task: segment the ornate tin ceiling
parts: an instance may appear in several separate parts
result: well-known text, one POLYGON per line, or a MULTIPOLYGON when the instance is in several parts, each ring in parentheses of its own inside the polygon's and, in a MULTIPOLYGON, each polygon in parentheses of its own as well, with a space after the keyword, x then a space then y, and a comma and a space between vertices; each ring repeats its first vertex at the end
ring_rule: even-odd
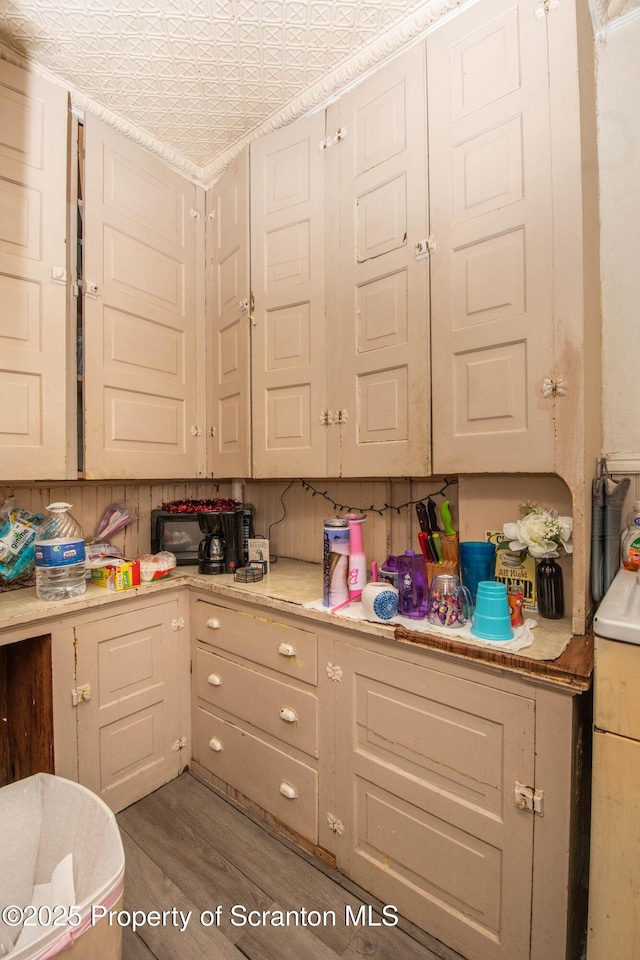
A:
POLYGON ((330 96, 421 32, 462 0, 202 0, 0 0, 0 40, 3 56, 23 65, 27 60, 69 88, 78 107, 94 111, 194 178, 206 182, 217 176, 244 144, 258 133, 276 127, 326 101, 330 96))

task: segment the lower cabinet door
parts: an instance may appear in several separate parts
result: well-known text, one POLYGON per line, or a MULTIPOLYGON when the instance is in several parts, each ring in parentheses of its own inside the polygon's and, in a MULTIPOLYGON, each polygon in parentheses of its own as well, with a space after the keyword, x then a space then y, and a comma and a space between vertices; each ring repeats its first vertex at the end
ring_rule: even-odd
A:
POLYGON ((514 783, 534 784, 535 702, 437 669, 430 669, 346 645, 336 645, 336 662, 342 669, 337 712, 336 813, 345 826, 337 842, 338 866, 352 879, 387 904, 395 904, 406 917, 470 960, 524 960, 529 957, 534 816, 514 804, 514 783))
POLYGON ((234 724, 219 718, 199 704, 194 712, 194 759, 221 780, 235 789, 303 837, 314 843, 318 843, 318 776, 317 771, 274 746, 234 724))
POLYGON ((79 782, 101 796, 115 813, 179 775, 181 764, 180 740, 181 736, 179 703, 180 689, 180 652, 181 635, 172 626, 178 619, 178 601, 172 600, 75 627, 77 658, 76 676, 79 690, 85 685, 90 685, 90 698, 77 705, 79 782))

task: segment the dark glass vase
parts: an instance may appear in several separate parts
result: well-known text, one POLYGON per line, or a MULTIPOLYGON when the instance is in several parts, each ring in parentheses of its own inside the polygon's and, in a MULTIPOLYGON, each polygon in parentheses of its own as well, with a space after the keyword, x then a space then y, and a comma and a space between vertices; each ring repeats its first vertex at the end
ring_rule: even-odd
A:
POLYGON ((563 573, 561 568, 554 558, 541 558, 536 565, 536 588, 538 609, 540 616, 549 619, 559 619, 563 617, 564 613, 563 573))

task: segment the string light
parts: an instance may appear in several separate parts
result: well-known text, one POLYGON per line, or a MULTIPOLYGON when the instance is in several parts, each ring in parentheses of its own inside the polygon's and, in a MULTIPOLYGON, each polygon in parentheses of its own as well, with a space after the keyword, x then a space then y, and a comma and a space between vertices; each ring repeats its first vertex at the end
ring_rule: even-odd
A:
POLYGON ((415 499, 407 501, 399 506, 384 503, 383 507, 377 507, 373 504, 368 507, 352 507, 337 503, 328 495, 327 491, 320 491, 307 481, 301 478, 290 482, 283 494, 289 489, 294 482, 300 483, 305 491, 311 493, 312 497, 319 496, 325 500, 337 511, 355 512, 363 514, 370 513, 375 513, 382 517, 386 511, 395 510, 399 516, 402 510, 412 507, 426 499, 438 496, 445 497, 449 487, 457 483, 457 478, 450 479, 445 476, 443 484, 440 488, 415 499))

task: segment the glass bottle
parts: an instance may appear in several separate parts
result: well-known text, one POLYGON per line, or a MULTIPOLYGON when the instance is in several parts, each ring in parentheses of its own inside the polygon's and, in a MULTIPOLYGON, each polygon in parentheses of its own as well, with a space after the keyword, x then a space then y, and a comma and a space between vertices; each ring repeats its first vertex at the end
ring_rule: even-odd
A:
POLYGON ((549 619, 561 619, 564 614, 563 570, 553 557, 544 557, 536 562, 536 588, 538 609, 540 616, 549 619))

